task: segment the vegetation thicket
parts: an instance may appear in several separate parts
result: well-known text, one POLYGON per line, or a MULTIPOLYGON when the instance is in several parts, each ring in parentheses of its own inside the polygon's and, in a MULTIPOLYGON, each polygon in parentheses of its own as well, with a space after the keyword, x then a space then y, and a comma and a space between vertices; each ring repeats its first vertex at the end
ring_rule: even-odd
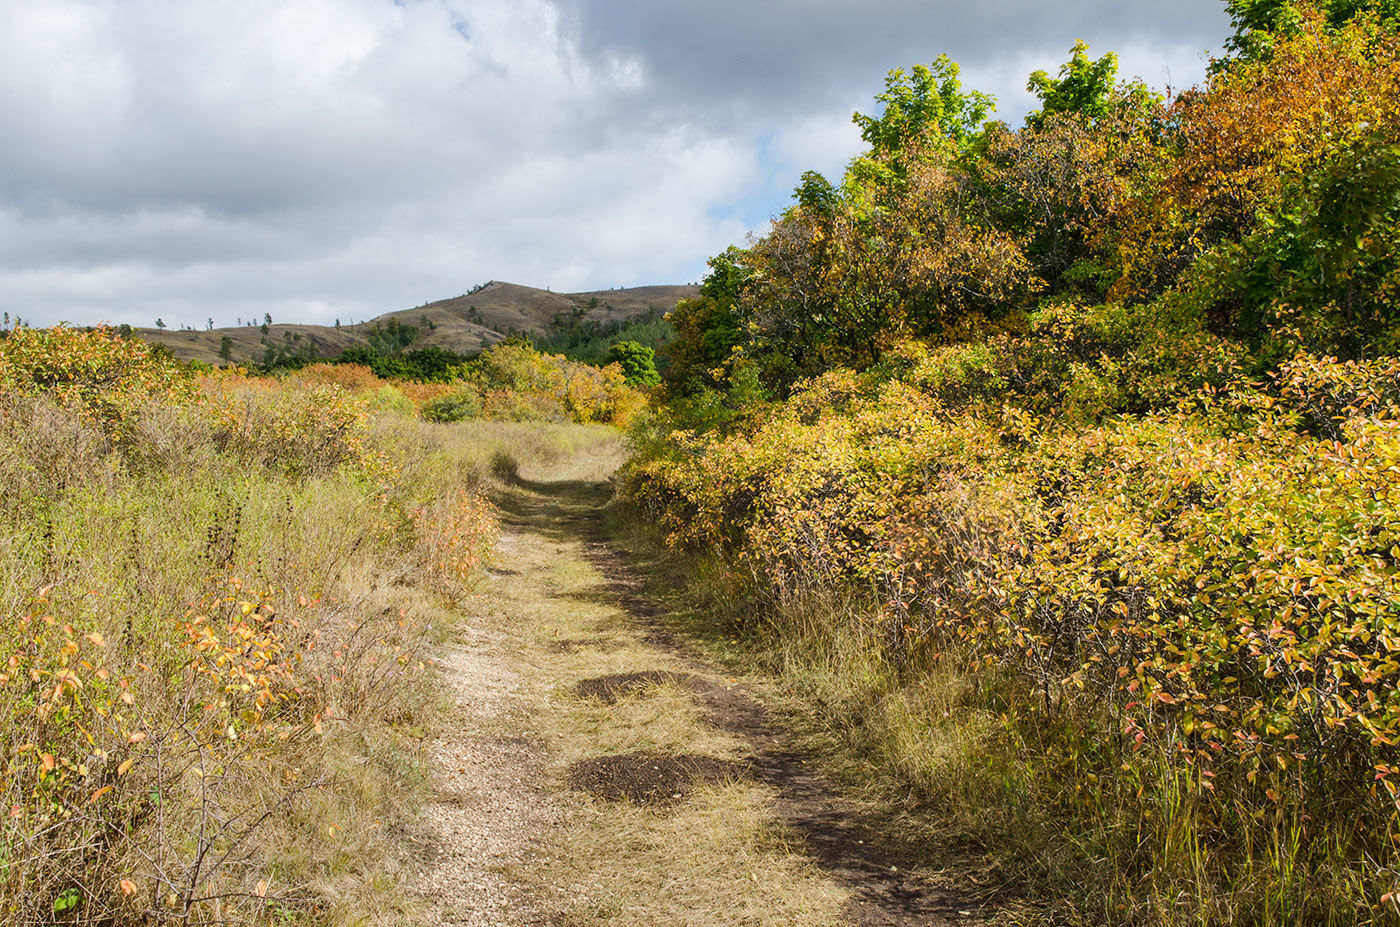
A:
POLYGON ((589 318, 587 308, 579 307, 571 314, 561 314, 554 319, 544 334, 530 336, 537 348, 546 353, 559 353, 573 360, 601 366, 609 362, 611 349, 618 343, 633 342, 651 349, 661 357, 661 364, 665 363, 665 350, 673 336, 672 328, 663 311, 652 308, 630 319, 605 321, 589 318))
MULTIPOLYGON (((497 530, 496 513, 484 494, 494 474, 563 453, 592 433, 573 424, 545 427, 479 420, 447 427, 416 415, 452 388, 385 382, 364 367, 316 364, 278 380, 229 371, 200 374, 164 352, 106 329, 60 329, 16 329, 0 340, 0 758, 0 920, 13 925, 399 922, 407 917, 396 868, 408 864, 403 835, 425 780, 419 750, 433 703, 423 642, 456 600, 470 593, 497 530)), ((517 400, 586 418, 605 417, 591 402, 608 401, 615 416, 624 390, 577 386, 562 399, 532 391, 517 400)), ((511 362, 554 370, 553 361, 516 348, 511 362)), ((599 382, 621 382, 621 375, 594 371, 599 382)))
POLYGON ((987 120, 993 101, 963 88, 950 59, 890 74, 876 115, 855 117, 868 147, 837 184, 808 173, 766 236, 716 256, 699 295, 676 308, 664 404, 633 431, 639 452, 624 478, 624 496, 677 547, 703 552, 760 607, 730 613, 849 737, 1002 862, 1007 883, 1078 899, 1068 917, 1108 923, 1392 924, 1400 911, 1400 587, 1400 55, 1389 5, 1232 2, 1234 57, 1214 63, 1207 85, 1167 99, 1117 75, 1116 59, 1077 44, 1059 73, 1030 76, 1041 106, 1018 128, 987 120))

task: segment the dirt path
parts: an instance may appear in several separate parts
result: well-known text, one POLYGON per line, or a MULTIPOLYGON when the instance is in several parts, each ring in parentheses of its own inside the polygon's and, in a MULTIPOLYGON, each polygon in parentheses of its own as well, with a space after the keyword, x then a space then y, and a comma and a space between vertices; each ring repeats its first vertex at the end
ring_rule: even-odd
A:
POLYGON ((442 652, 447 713, 431 752, 436 789, 427 813, 421 875, 411 890, 422 898, 423 922, 435 925, 785 925, 927 925, 983 923, 987 918, 972 897, 926 866, 927 852, 888 840, 823 776, 744 681, 732 678, 664 630, 627 559, 605 542, 598 523, 609 493, 602 480, 614 460, 581 460, 537 483, 524 478, 500 500, 507 523, 490 576, 457 636, 442 652))

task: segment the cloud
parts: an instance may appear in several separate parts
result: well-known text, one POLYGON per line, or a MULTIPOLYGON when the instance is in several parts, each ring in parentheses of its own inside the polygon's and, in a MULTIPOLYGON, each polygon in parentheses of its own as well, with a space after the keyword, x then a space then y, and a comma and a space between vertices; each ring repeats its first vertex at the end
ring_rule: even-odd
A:
MULTIPOLYGON (((1132 44, 1197 50, 1218 46, 1229 25, 1220 0, 1184 0, 1163 4, 1126 4, 1118 0, 1081 0, 1052 4, 1018 0, 989 0, 979 3, 910 3, 905 0, 868 0, 857 9, 845 0, 709 0, 705 2, 656 3, 651 0, 564 0, 565 20, 584 54, 630 57, 640 62, 658 100, 681 101, 716 118, 768 118, 769 112, 820 109, 836 98, 865 102, 890 68, 929 61, 944 52, 974 71, 990 70, 1036 55, 1057 66, 1078 37, 1105 51, 1132 44)), ((1024 72, 1015 82, 1024 85, 1024 72)))
POLYGON ((1024 74, 1034 67, 1055 68, 1076 36, 1122 50, 1125 62, 1201 73, 1195 46, 1224 35, 1224 19, 1213 0, 1128 11, 1106 0, 1056 7, 999 0, 978 7, 878 1, 855 14, 847 3, 609 0, 79 0, 0 1, 0 307, 34 321, 227 322, 263 313, 309 321, 360 318, 458 293, 490 277, 568 290, 698 278, 707 257, 765 222, 807 167, 835 174, 860 146, 849 113, 868 106, 886 70, 948 52, 964 62, 966 75, 1024 110, 1024 74))

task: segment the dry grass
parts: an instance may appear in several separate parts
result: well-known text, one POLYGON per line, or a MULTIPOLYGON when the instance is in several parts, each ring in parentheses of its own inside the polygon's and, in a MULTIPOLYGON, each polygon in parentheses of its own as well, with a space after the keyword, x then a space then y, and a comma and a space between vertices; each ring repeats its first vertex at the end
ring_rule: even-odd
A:
POLYGON ((560 847, 567 859, 558 874, 570 880, 572 900, 560 921, 573 927, 605 923, 641 927, 663 924, 711 927, 715 925, 785 925, 796 927, 839 924, 847 894, 815 870, 798 845, 777 828, 768 807, 772 797, 760 786, 737 784, 698 790, 679 811, 598 802, 576 813, 560 847))
POLYGON ((440 594, 468 592, 491 520, 476 495, 502 472, 526 472, 606 442, 603 430, 479 424, 424 426, 381 402, 365 427, 353 403, 297 385, 250 382, 206 386, 216 404, 181 407, 154 400, 119 433, 42 397, 0 396, 0 661, 0 802, 0 920, 7 924, 256 923, 358 924, 403 921, 407 915, 402 874, 412 857, 404 836, 429 785, 420 747, 435 701, 422 645, 454 620, 440 594), (452 561, 448 588, 432 560, 452 561))

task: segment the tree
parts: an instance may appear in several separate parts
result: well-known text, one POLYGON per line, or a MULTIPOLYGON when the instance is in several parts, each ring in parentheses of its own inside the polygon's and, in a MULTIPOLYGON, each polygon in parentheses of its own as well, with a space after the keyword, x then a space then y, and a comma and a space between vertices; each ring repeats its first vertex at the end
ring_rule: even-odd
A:
POLYGON ((269 311, 269 313, 265 313, 264 318, 264 325, 272 325, 272 318, 269 311))
POLYGON ((635 341, 622 341, 611 346, 607 356, 607 363, 616 363, 621 366, 625 381, 628 385, 648 387, 657 385, 661 380, 656 368, 654 350, 635 341))
POLYGON ((667 374, 668 389, 677 394, 686 394, 705 386, 718 386, 726 367, 744 338, 744 328, 739 316, 738 303, 752 276, 746 250, 732 246, 708 261, 710 270, 704 279, 697 297, 680 301, 676 308, 666 316, 676 332, 676 338, 666 350, 672 362, 667 374))
POLYGON ((378 351, 367 345, 351 345, 343 350, 334 360, 335 363, 352 364, 358 364, 371 368, 381 357, 378 351))
POLYGON ((1117 106, 1134 103, 1139 109, 1160 101, 1160 96, 1154 94, 1139 80, 1120 83, 1117 78, 1119 64, 1116 54, 1110 51, 1095 61, 1088 56, 1089 46, 1082 40, 1077 40, 1072 48, 1070 60, 1060 67, 1057 77, 1051 77, 1044 69, 1033 72, 1028 79, 1027 88, 1043 101, 1041 109, 1027 116, 1027 125, 1036 128, 1042 127, 1048 117, 1058 114, 1076 114, 1094 123, 1104 118, 1117 106))
POLYGON ((1276 38, 1296 34, 1303 30, 1310 15, 1320 16, 1328 28, 1337 29, 1363 14, 1373 15, 1383 27, 1391 31, 1400 25, 1400 0, 1311 0, 1305 3, 1298 0, 1227 0, 1226 7, 1235 29, 1235 35, 1226 43, 1241 59, 1259 59, 1271 56, 1276 38))
POLYGON ((855 113, 852 121, 861 128, 862 137, 876 155, 896 154, 907 149, 911 141, 932 130, 952 141, 961 142, 985 120, 995 108, 994 98, 978 91, 963 91, 960 79, 960 66, 946 55, 941 55, 930 65, 914 65, 907 74, 902 68, 891 71, 886 78, 886 89, 874 98, 885 106, 879 116, 855 113))
POLYGON ((227 363, 231 361, 234 344, 232 340, 229 336, 222 336, 218 353, 219 357, 227 363))
POLYGON ((1369 357, 1400 344, 1400 134, 1400 44, 1376 41, 1372 24, 1360 19, 1335 29, 1311 13, 1300 33, 1277 36, 1267 59, 1240 61, 1213 76, 1208 92, 1177 100, 1170 117, 1183 144, 1169 166, 1129 207, 1115 246, 1121 275, 1109 296, 1141 302, 1169 292, 1174 306, 1189 311, 1214 333, 1248 346, 1262 365, 1272 364, 1299 347, 1348 359, 1369 357))
POLYGON ((874 98, 884 106, 879 115, 853 114, 853 122, 861 128, 862 139, 871 147, 868 152, 852 161, 846 179, 847 190, 854 193, 866 188, 895 186, 902 182, 913 162, 937 156, 943 150, 961 148, 995 109, 995 99, 986 93, 962 90, 960 67, 946 55, 941 55, 932 65, 914 65, 908 74, 902 68, 891 71, 886 78, 886 89, 874 98))
POLYGON ((207 318, 207 330, 213 331, 214 325, 214 321, 211 316, 210 318, 207 318))
POLYGON ((453 372, 463 361, 462 357, 453 352, 437 346, 428 347, 407 351, 404 355, 410 379, 428 382, 447 382, 453 379, 453 372))
POLYGON ((167 327, 163 319, 158 317, 155 321, 155 326, 159 329, 163 330, 167 327))

